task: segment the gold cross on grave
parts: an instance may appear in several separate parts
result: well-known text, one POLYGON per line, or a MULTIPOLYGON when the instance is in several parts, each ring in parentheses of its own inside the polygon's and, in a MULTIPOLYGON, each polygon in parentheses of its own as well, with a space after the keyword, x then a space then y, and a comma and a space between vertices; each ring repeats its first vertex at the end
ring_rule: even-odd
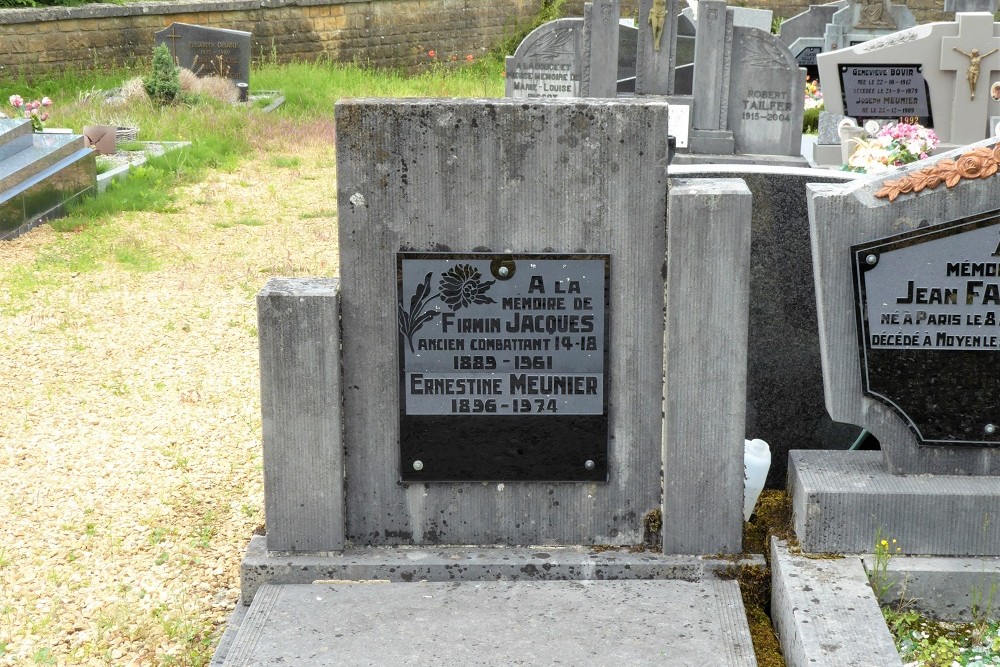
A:
POLYGON ((958 35, 942 38, 940 67, 942 71, 954 71, 955 75, 951 122, 951 143, 966 144, 981 140, 991 135, 986 130, 988 119, 989 83, 993 71, 1000 69, 1000 39, 993 35, 993 15, 985 13, 962 13, 957 15, 958 35))

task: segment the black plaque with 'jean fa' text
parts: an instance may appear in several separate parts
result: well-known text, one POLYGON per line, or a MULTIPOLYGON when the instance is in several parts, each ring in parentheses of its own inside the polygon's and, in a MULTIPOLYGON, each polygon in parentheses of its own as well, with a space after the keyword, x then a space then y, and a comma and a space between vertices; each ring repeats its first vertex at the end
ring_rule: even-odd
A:
POLYGON ((907 423, 921 445, 1000 446, 1000 242, 1000 210, 923 228, 852 247, 864 392, 892 407, 907 423))
POLYGON ((608 441, 607 314, 609 255, 538 255, 427 253, 402 252, 397 254, 401 480, 406 481, 607 481, 608 441))

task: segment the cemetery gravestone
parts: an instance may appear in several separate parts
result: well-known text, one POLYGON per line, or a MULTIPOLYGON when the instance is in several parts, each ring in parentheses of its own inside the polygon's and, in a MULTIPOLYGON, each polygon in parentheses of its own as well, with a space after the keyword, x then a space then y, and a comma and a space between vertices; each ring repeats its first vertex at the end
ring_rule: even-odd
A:
POLYGON ((945 0, 944 5, 944 11, 952 13, 979 12, 986 12, 994 14, 998 11, 998 4, 997 0, 945 0))
MULTIPOLYGON (((1000 74, 1000 43, 992 15, 981 13, 959 14, 957 22, 941 22, 918 26, 835 52, 821 54, 818 59, 826 110, 835 114, 853 115, 861 120, 868 118, 917 120, 935 130, 945 148, 981 140, 992 135, 989 118, 1000 114, 1000 102, 991 98, 990 87, 1000 74)), ((821 155, 817 149, 817 162, 822 164, 839 163, 839 148, 835 157, 821 155)))
POLYGON ((834 419, 863 426, 881 441, 881 457, 862 452, 792 452, 790 481, 796 515, 796 532, 805 550, 856 552, 870 546, 877 529, 897 537, 905 553, 932 555, 998 555, 1000 532, 995 523, 1000 487, 1000 431, 996 397, 1000 391, 997 369, 1000 358, 1000 211, 1000 178, 996 177, 1000 147, 988 142, 963 148, 879 180, 865 180, 846 187, 810 186, 810 217, 827 407, 834 419), (856 488, 874 490, 859 504, 856 488))
POLYGON ((639 9, 639 32, 636 73, 636 93, 640 95, 668 95, 674 93, 674 72, 676 65, 676 33, 678 17, 680 12, 678 0, 640 0, 639 9))
POLYGON ((615 97, 617 93, 619 54, 619 38, 620 0, 596 0, 594 3, 585 3, 584 30, 582 42, 583 50, 582 64, 584 69, 581 79, 581 95, 588 97, 615 97))
POLYGON ((530 98, 539 97, 556 98, 579 97, 581 93, 583 27, 584 19, 559 19, 540 26, 526 36, 513 55, 507 57, 505 77, 506 98, 530 98))
POLYGON ((813 78, 817 77, 816 66, 816 56, 823 51, 825 42, 824 36, 827 25, 831 23, 836 12, 847 6, 849 0, 842 0, 838 2, 821 5, 810 5, 807 10, 782 22, 778 36, 788 47, 800 66, 806 67, 809 74, 813 78))
POLYGON ((730 97, 728 108, 728 126, 733 131, 736 152, 743 154, 772 154, 799 155, 801 148, 803 105, 803 92, 805 85, 805 70, 801 69, 787 48, 770 33, 754 28, 734 27, 733 54, 730 75, 730 97))
POLYGON ((911 11, 905 5, 894 5, 888 0, 848 0, 848 4, 836 12, 825 29, 823 52, 846 48, 916 26, 916 20, 911 11))
POLYGON ((693 87, 698 93, 694 100, 690 149, 694 153, 754 155, 800 156, 805 71, 800 69, 786 46, 771 34, 754 28, 733 26, 733 15, 721 0, 704 0, 700 5, 693 87))
POLYGON ((248 83, 251 54, 251 32, 213 28, 181 23, 174 23, 169 27, 154 34, 155 45, 165 43, 169 46, 175 61, 179 66, 189 69, 199 75, 214 75, 230 79, 238 83, 248 83))

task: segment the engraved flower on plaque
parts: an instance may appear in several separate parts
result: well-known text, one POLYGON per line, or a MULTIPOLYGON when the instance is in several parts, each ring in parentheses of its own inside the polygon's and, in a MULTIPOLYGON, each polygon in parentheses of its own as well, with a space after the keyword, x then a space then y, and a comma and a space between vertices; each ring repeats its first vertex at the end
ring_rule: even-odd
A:
POLYGON ((491 304, 496 302, 485 294, 496 281, 481 282, 481 273, 469 264, 455 266, 444 273, 440 284, 442 300, 454 311, 475 304, 491 304))

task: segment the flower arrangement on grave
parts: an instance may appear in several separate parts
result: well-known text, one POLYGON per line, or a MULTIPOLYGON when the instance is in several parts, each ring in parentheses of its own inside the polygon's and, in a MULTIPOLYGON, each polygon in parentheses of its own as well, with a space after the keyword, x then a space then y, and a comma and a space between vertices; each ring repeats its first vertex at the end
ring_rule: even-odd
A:
POLYGON ((811 79, 807 74, 805 89, 804 110, 819 109, 823 109, 824 105, 823 94, 819 87, 817 80, 811 79))
POLYGON ((50 98, 44 97, 40 100, 26 101, 19 95, 16 94, 9 97, 9 103, 17 110, 16 112, 31 120, 32 126, 34 132, 41 132, 44 128, 44 122, 48 120, 49 114, 46 109, 53 104, 50 98))
POLYGON ((817 81, 807 76, 804 94, 803 129, 803 133, 808 133, 813 134, 818 132, 819 118, 819 114, 824 108, 824 102, 822 94, 817 81))
POLYGON ((884 125, 867 140, 858 140, 858 145, 843 168, 844 170, 873 175, 885 173, 918 160, 927 158, 940 141, 935 132, 918 124, 897 123, 884 125))

